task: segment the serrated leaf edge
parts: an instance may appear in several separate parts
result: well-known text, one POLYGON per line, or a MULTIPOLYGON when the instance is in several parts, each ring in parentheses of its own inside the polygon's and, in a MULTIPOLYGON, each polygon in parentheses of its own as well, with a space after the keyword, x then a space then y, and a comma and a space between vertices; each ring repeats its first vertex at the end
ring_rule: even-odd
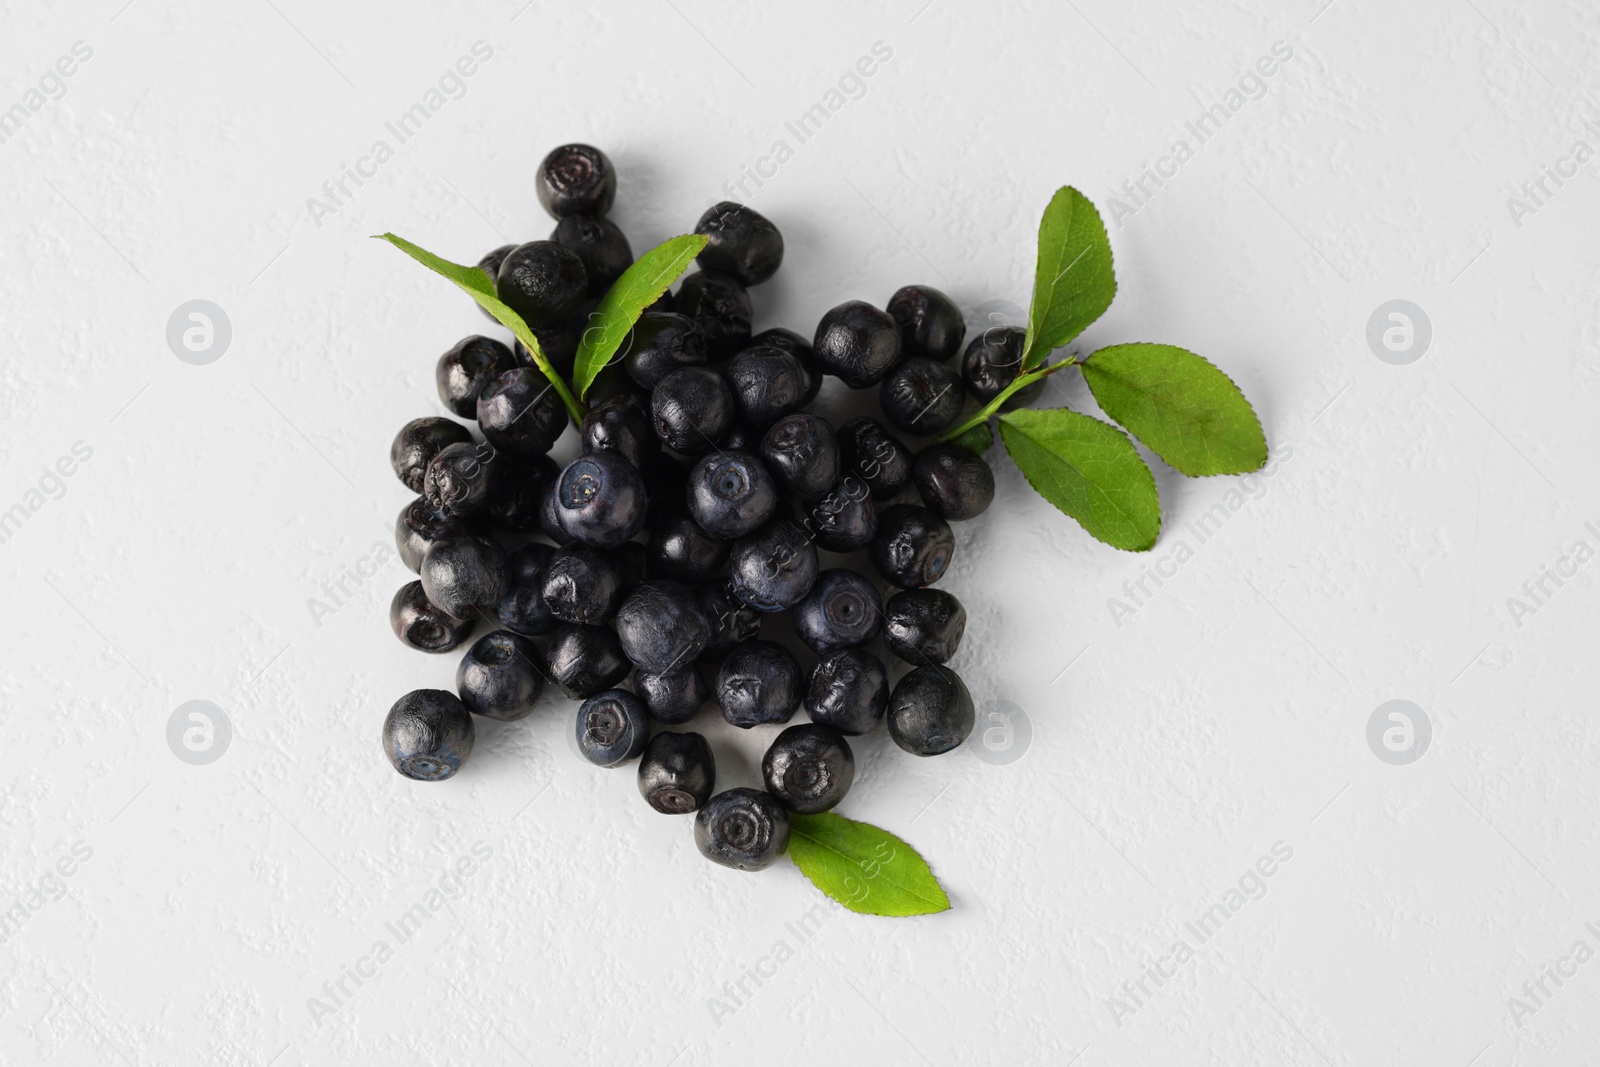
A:
MULTIPOLYGON (((943 906, 932 907, 925 911, 905 912, 892 912, 874 911, 856 906, 849 901, 836 897, 820 884, 791 854, 790 858, 798 870, 825 896, 854 913, 899 918, 942 913, 951 909, 952 905, 931 866, 918 850, 896 835, 878 826, 831 812, 826 812, 821 815, 831 815, 845 822, 869 827, 891 838, 914 856, 926 869, 938 894, 938 898, 928 898, 914 889, 901 883, 894 883, 910 897, 943 906)), ((791 822, 791 836, 798 835, 819 849, 830 852, 846 861, 855 862, 854 858, 813 835, 804 833, 796 822, 791 822)))

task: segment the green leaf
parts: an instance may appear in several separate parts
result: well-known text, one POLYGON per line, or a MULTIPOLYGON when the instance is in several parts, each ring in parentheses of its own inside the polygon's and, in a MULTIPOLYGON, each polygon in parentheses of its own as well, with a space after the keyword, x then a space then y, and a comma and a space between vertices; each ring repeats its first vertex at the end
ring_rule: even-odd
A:
POLYGON ((953 443, 963 445, 982 456, 993 444, 993 434, 987 423, 983 422, 976 425, 953 438, 953 443))
POLYGON ((456 284, 513 333, 529 351, 535 363, 557 391, 575 422, 581 423, 584 411, 563 380, 550 364, 537 339, 520 316, 497 298, 493 282, 486 272, 475 266, 467 266, 450 262, 392 233, 377 236, 395 246, 425 266, 456 284))
POLYGON ((1102 219, 1092 203, 1072 186, 1058 189, 1041 217, 1035 282, 1024 349, 1023 371, 1038 365, 1053 349, 1065 346, 1105 312, 1114 298, 1116 287, 1111 248, 1102 219))
POLYGON ((1265 464, 1269 452, 1259 420, 1242 392, 1223 372, 1199 355, 1175 346, 1136 343, 1103 348, 1085 360, 1082 371, 1100 407, 1176 470, 1191 476, 1238 474, 1256 470, 1265 464))
POLYGON ((1160 531, 1161 517, 1157 488, 1153 475, 1126 435, 1112 425, 1066 409, 1012 411, 1001 416, 1000 431, 1007 450, 1034 489, 1064 513, 1077 520, 1092 536, 1116 548, 1143 552, 1153 546, 1160 531))
POLYGON ((921 856, 905 842, 881 829, 831 813, 792 817, 788 856, 822 892, 853 912, 885 916, 908 916, 929 914, 950 910, 950 901, 921 856))
POLYGON ((704 235, 692 234, 672 238, 652 248, 631 265, 610 288, 590 316, 575 359, 574 384, 580 396, 585 396, 594 379, 613 357, 644 309, 660 297, 674 280, 679 277, 704 247, 708 239, 704 235))

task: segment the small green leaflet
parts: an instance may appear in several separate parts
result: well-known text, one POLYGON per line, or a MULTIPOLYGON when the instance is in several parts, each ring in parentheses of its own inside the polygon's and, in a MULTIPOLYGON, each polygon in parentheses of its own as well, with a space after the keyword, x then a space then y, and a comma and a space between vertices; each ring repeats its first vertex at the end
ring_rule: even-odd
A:
POLYGON ((982 456, 993 444, 993 434, 987 423, 983 422, 976 425, 952 439, 953 443, 963 445, 982 456))
POLYGON ((573 383, 580 397, 585 396, 594 379, 612 358, 645 308, 655 301, 688 266, 705 246, 707 238, 699 233, 672 238, 654 247, 630 266, 606 293, 590 316, 576 356, 573 383))
POLYGON ((922 857, 906 843, 883 829, 830 813, 791 817, 790 858, 822 892, 853 912, 885 916, 914 916, 950 910, 950 901, 922 857))
POLYGON ((466 266, 448 261, 392 233, 385 233, 377 237, 390 243, 435 272, 455 283, 512 332, 530 352, 537 366, 551 382, 575 421, 582 422, 583 411, 561 378, 550 364, 532 331, 518 314, 497 298, 493 283, 484 271, 475 266, 466 266))
POLYGON ((1066 345, 1103 314, 1110 305, 1117 290, 1110 245, 1102 219, 1092 203, 1073 187, 1063 187, 1053 196, 1042 217, 1039 229, 1036 275, 1021 369, 1028 370, 1042 362, 1053 349, 1066 345))
POLYGON ((1162 522, 1155 478, 1126 435, 1114 426, 1067 409, 1015 410, 1000 416, 1000 430, 1006 448, 1032 487, 1061 511, 1078 521, 1091 535, 1115 548, 1142 552, 1154 546, 1162 522))
POLYGON ((1260 469, 1268 459, 1267 445, 1257 416, 1240 390, 1222 371, 1200 356, 1176 346, 1137 343, 1113 346, 1097 351, 1083 364, 1082 372, 1100 407, 1176 470, 1188 476, 1239 474, 1260 469))

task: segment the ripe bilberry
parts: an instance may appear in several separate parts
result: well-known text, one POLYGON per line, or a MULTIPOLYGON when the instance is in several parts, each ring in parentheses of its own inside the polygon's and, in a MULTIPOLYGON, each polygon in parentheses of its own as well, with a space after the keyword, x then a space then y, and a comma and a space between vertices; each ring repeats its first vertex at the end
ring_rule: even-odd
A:
POLYGON ((591 762, 600 767, 613 767, 638 757, 643 753, 649 739, 649 724, 645 706, 634 693, 622 689, 609 689, 587 698, 578 708, 575 725, 579 751, 591 762))
POLYGON ((697 847, 703 856, 721 865, 744 871, 762 870, 776 862, 787 850, 790 834, 789 818, 786 810, 778 800, 764 791, 746 788, 737 788, 714 795, 696 814, 694 835, 697 847))
POLYGON ((466 535, 433 543, 425 553, 420 569, 420 580, 427 598, 451 616, 461 620, 495 613, 504 589, 508 564, 506 552, 497 542, 480 535, 466 535))
POLYGON ((920 756, 938 755, 959 746, 970 734, 975 723, 975 709, 968 689, 956 673, 943 666, 929 665, 914 668, 896 684, 890 698, 887 716, 890 735, 902 749, 920 756))
POLYGON ((781 233, 770 221, 749 207, 725 200, 709 208, 698 220, 694 232, 708 237, 707 244, 697 257, 702 269, 722 272, 732 276, 745 286, 756 285, 770 278, 780 266, 784 249, 781 233))
POLYGON ((862 647, 845 647, 823 655, 812 669, 804 699, 805 707, 812 721, 831 727, 844 734, 863 734, 875 729, 884 717, 890 693, 886 668, 878 657, 862 647))
POLYGON ((588 280, 583 261, 575 251, 554 242, 546 240, 529 242, 519 246, 502 260, 496 283, 496 295, 534 330, 551 330, 564 326, 580 309, 587 294, 588 280))
POLYGON ((730 275, 703 269, 684 278, 674 298, 676 310, 697 323, 704 337, 708 354, 712 360, 727 359, 748 345, 751 337, 752 302, 746 288, 730 275))
POLYGON ((910 485, 913 454, 877 420, 870 417, 861 417, 846 424, 837 431, 843 470, 860 478, 869 486, 873 497, 878 500, 889 500, 910 485))
POLYGON ((852 300, 836 306, 825 314, 819 324, 813 342, 815 357, 823 370, 840 378, 852 388, 861 389, 879 383, 902 358, 899 326, 889 314, 862 301, 852 300))
POLYGON ((933 511, 915 505, 893 505, 884 509, 880 515, 879 531, 868 550, 869 559, 885 579, 905 589, 929 585, 939 580, 947 570, 954 553, 954 538, 949 525, 933 511))
POLYGON ((583 699, 621 683, 633 668, 623 653, 615 632, 611 627, 563 623, 554 629, 545 657, 548 676, 571 699, 583 699))
POLYGON ((485 385, 476 400, 476 417, 485 439, 500 453, 526 459, 546 455, 568 425, 567 411, 548 379, 537 369, 518 366, 502 373, 485 385))
POLYGON ((627 372, 639 386, 651 390, 668 374, 682 367, 701 366, 708 360, 704 337, 698 325, 686 316, 672 312, 645 312, 635 323, 629 339, 624 364, 627 372))
POLYGON ((821 571, 813 588, 794 608, 793 624, 797 636, 814 651, 824 654, 838 648, 864 644, 877 635, 882 623, 883 611, 880 596, 872 583, 855 571, 841 568, 821 571))
POLYGON ((789 727, 782 731, 767 750, 762 761, 762 773, 767 790, 791 811, 800 814, 816 814, 832 809, 843 799, 853 782, 856 762, 848 743, 840 732, 824 725, 806 723, 789 727))
POLYGON ((671 449, 685 455, 700 455, 715 450, 734 425, 733 398, 726 382, 719 373, 703 367, 684 367, 669 373, 653 389, 651 404, 652 421, 657 437, 671 449))
POLYGON ((915 357, 902 362, 885 377, 880 386, 880 404, 886 418, 898 428, 906 432, 927 436, 939 433, 951 426, 960 415, 964 404, 965 392, 960 375, 945 363, 921 357, 915 357))
POLYGON ((424 476, 423 494, 431 506, 442 513, 453 516, 468 516, 484 511, 488 502, 490 466, 494 457, 493 448, 465 442, 449 445, 438 452, 429 463, 424 476))
POLYGON ((642 756, 637 777, 640 793, 654 810, 666 814, 683 814, 697 811, 710 799, 715 780, 715 764, 710 746, 701 734, 690 732, 680 733, 664 732, 650 737, 642 756))
POLYGON ((555 516, 560 529, 574 539, 595 547, 613 548, 631 539, 642 529, 647 517, 647 498, 642 477, 634 466, 620 456, 605 452, 582 454, 567 466, 555 482, 555 516))
POLYGON ((613 623, 624 654, 636 666, 654 674, 681 671, 692 665, 705 649, 712 636, 711 626, 691 590, 677 583, 666 581, 648 581, 637 587, 623 603, 613 623))
POLYGON ((711 692, 698 667, 691 666, 684 669, 660 674, 656 674, 636 668, 633 678, 634 687, 640 697, 644 700, 652 718, 665 724, 680 724, 691 720, 711 697, 711 692))
POLYGON ((966 623, 966 610, 954 595, 942 590, 924 588, 901 591, 890 597, 885 608, 883 632, 885 646, 903 660, 914 665, 947 662, 958 650, 966 623))
POLYGON ((925 448, 915 459, 912 476, 922 499, 927 506, 948 520, 961 520, 973 518, 985 511, 994 498, 995 486, 993 471, 985 458, 969 448, 953 442, 925 448))
POLYGON ((454 693, 433 689, 422 689, 406 694, 390 708, 384 722, 382 736, 385 753, 397 771, 408 778, 423 781, 439 781, 451 777, 469 756, 473 746, 475 731, 471 716, 454 693))
POLYGON ((826 493, 838 479, 840 471, 840 456, 837 440, 830 424, 819 416, 802 412, 786 416, 773 424, 762 439, 760 455, 773 476, 788 493, 802 501, 814 501, 826 493))
POLYGON ((755 640, 736 647, 725 657, 718 671, 715 686, 718 703, 724 717, 732 725, 747 729, 757 725, 785 722, 791 718, 802 697, 802 671, 794 655, 781 645, 769 641, 755 640))
POLYGON ((926 285, 908 285, 895 292, 888 303, 887 310, 899 326, 904 354, 909 357, 920 357, 943 361, 950 359, 958 353, 965 334, 965 324, 962 314, 952 300, 939 290, 926 285))
POLYGON ((619 560, 613 553, 577 543, 559 548, 545 568, 542 589, 543 601, 553 616, 561 621, 593 625, 606 622, 614 615, 621 601, 624 574, 619 560))
POLYGON ((392 628, 401 641, 410 647, 426 652, 443 653, 456 648, 470 636, 476 624, 476 619, 463 620, 455 618, 428 600, 420 581, 414 580, 401 587, 391 601, 390 618, 392 628))
POLYGON ((507 551, 506 580, 494 615, 502 627, 527 636, 548 634, 559 622, 543 599, 543 587, 545 572, 556 552, 550 546, 530 540, 507 551))
POLYGON ((503 721, 517 721, 531 713, 543 690, 544 678, 539 666, 542 656, 534 644, 526 638, 505 629, 487 634, 475 642, 457 666, 456 685, 462 704, 472 713, 503 721))
POLYGON ((587 294, 590 298, 600 298, 635 260, 627 239, 619 227, 604 216, 573 214, 561 219, 550 235, 550 240, 575 252, 583 264, 588 283, 587 294))
POLYGON ((592 146, 577 143, 560 146, 548 153, 540 164, 536 185, 536 194, 540 204, 554 217, 560 218, 579 213, 602 216, 608 212, 614 201, 617 183, 613 165, 604 152, 592 146))
POLYGON ((801 525, 791 519, 777 519, 759 530, 735 541, 730 552, 731 581, 736 594, 752 607, 765 612, 781 611, 800 601, 811 589, 819 570, 819 561, 815 545, 801 525))
POLYGON ((690 515, 706 532, 723 539, 737 538, 753 532, 771 518, 777 508, 779 500, 776 486, 766 467, 756 456, 744 452, 719 450, 702 457, 690 471, 686 500, 690 515))
POLYGON ((427 465, 438 452, 449 445, 461 443, 471 444, 471 432, 464 426, 444 417, 422 417, 406 423, 395 437, 390 450, 391 465, 397 476, 412 492, 421 493, 427 465))
POLYGON ((436 369, 436 381, 441 402, 455 415, 469 419, 475 417, 477 397, 490 381, 517 365, 512 352, 503 343, 488 337, 474 335, 463 339, 439 358, 436 369))

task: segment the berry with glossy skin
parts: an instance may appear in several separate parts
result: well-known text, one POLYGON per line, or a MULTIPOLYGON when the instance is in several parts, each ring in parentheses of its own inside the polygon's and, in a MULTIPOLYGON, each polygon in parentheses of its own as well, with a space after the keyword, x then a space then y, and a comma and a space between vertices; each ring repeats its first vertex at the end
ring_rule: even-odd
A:
POLYGON ((799 602, 811 589, 820 568, 816 547, 802 526, 790 519, 778 519, 752 534, 734 542, 730 555, 731 580, 735 593, 748 604, 763 612, 781 611, 799 602))
POLYGON ((539 167, 536 184, 537 198, 546 211, 558 219, 574 214, 605 215, 613 204, 616 192, 616 176, 611 160, 600 150, 590 145, 575 143, 558 147, 546 155, 539 167))
POLYGON ((648 557, 647 573, 653 577, 694 583, 707 580, 716 575, 726 561, 730 550, 729 542, 706 532, 693 518, 683 505, 673 506, 669 504, 652 509, 649 527, 648 557))
POLYGON ((651 737, 645 748, 638 771, 638 785, 641 794, 653 809, 664 814, 683 814, 697 811, 710 799, 715 781, 715 764, 710 746, 701 734, 690 732, 681 733, 663 732, 651 737))
POLYGON ((391 464, 397 476, 412 492, 421 493, 427 465, 442 449, 452 444, 471 443, 473 437, 465 426, 443 417, 425 417, 412 420, 404 425, 393 441, 390 452, 391 464))
POLYGON ((474 335, 463 339, 439 358, 436 368, 436 383, 441 401, 455 416, 475 418, 477 397, 490 381, 517 365, 515 357, 507 346, 492 338, 474 335))
POLYGON ((846 475, 809 508, 807 522, 819 547, 836 552, 848 552, 864 548, 871 543, 878 530, 878 516, 868 486, 856 475, 846 475))
MULTIPOLYGON (((1021 327, 992 327, 972 339, 962 359, 962 375, 970 394, 982 404, 988 403, 1015 380, 1021 368, 1026 330, 1021 327)), ((1001 406, 1006 410, 1027 404, 1042 390, 1044 383, 1040 380, 1018 391, 1001 406)))
POLYGON ((924 285, 908 285, 895 292, 890 299, 887 309, 899 327, 903 353, 908 356, 947 361, 958 353, 965 334, 965 322, 960 310, 948 296, 933 287, 924 285))
POLYGON ((677 311, 695 322, 703 334, 708 354, 712 360, 724 360, 749 345, 751 335, 752 303, 746 288, 729 275, 703 269, 684 278, 674 300, 677 311))
POLYGON ((822 372, 809 341, 793 331, 782 328, 771 328, 753 337, 751 343, 752 347, 762 345, 780 348, 794 356, 802 371, 803 391, 800 406, 804 407, 814 400, 820 391, 822 372))
POLYGON ((642 471, 650 458, 660 452, 660 443, 654 432, 650 415, 635 394, 626 393, 611 398, 590 408, 581 425, 584 452, 588 453, 609 452, 620 456, 642 471))
POLYGON ((642 529, 647 517, 647 496, 642 477, 634 466, 618 455, 600 452, 582 455, 568 465, 555 482, 555 516, 560 529, 572 538, 594 547, 614 548, 631 539, 642 529))
POLYGON ((454 618, 428 600, 420 582, 414 580, 401 587, 391 601, 390 612, 391 625, 396 635, 407 646, 424 652, 443 653, 456 648, 468 638, 474 629, 476 620, 463 620, 454 618))
POLYGON ((959 649, 966 622, 966 611, 956 597, 945 591, 934 589, 904 590, 891 596, 885 608, 884 645, 898 657, 914 665, 946 663, 959 649))
POLYGON ((805 401, 805 393, 809 383, 804 370, 795 355, 776 346, 752 345, 734 356, 724 371, 732 394, 736 411, 741 420, 757 427, 766 427, 784 416, 800 410, 805 401))
POLYGON ((629 242, 619 227, 608 219, 600 216, 573 214, 561 219, 550 235, 550 240, 575 252, 583 264, 588 281, 587 296, 597 299, 603 295, 635 260, 629 242))
MULTIPOLYGON (((517 247, 514 243, 500 246, 483 256, 476 266, 487 275, 492 286, 497 278, 500 265, 508 254, 517 247)), ((485 308, 480 305, 479 310, 485 317, 499 325, 498 320, 485 308)))
POLYGON ((455 682, 460 699, 469 712, 502 721, 517 721, 531 713, 543 690, 544 679, 539 666, 542 657, 535 645, 525 637, 505 630, 488 633, 475 642, 458 665, 455 682))
POLYGON ((884 717, 890 694, 887 670, 879 657, 860 647, 847 647, 830 652, 819 659, 810 674, 804 704, 812 721, 851 735, 865 734, 876 728, 884 717))
POLYGON ((725 719, 734 726, 747 729, 762 724, 786 722, 791 718, 801 699, 803 685, 801 668, 794 655, 781 645, 769 641, 755 640, 736 647, 725 657, 719 669, 715 685, 717 701, 725 719))
POLYGON ((552 241, 533 241, 519 246, 503 260, 497 277, 496 294, 500 300, 518 314, 531 329, 543 331, 563 327, 581 308, 588 291, 588 278, 583 262, 576 252, 552 241))
POLYGON ((597 766, 612 767, 639 757, 645 751, 650 731, 647 713, 644 704, 635 694, 623 689, 609 689, 587 698, 579 707, 575 724, 578 748, 584 757, 597 766))
POLYGON ((538 456, 526 462, 500 454, 489 466, 487 516, 493 524, 518 532, 530 532, 539 528, 541 507, 545 494, 559 473, 559 467, 547 456, 538 456))
POLYGON ((840 732, 824 725, 806 723, 788 727, 779 734, 763 757, 762 771, 767 790, 791 811, 800 814, 816 814, 832 809, 843 799, 853 782, 856 764, 850 746, 840 732))
POLYGON ((564 405, 548 379, 539 370, 528 367, 514 367, 489 382, 478 395, 475 409, 477 420, 485 438, 499 452, 525 460, 546 455, 568 425, 568 415, 564 405))
POLYGON ((837 440, 831 425, 819 416, 802 412, 787 416, 774 423, 762 439, 760 456, 779 484, 791 495, 802 501, 813 501, 825 494, 840 477, 840 458, 837 440))
POLYGON ((871 582, 853 570, 840 568, 822 571, 811 591, 794 608, 793 626, 797 635, 813 651, 823 654, 841 647, 865 644, 879 633, 883 614, 881 598, 871 582))
POLYGON ((748 453, 733 451, 716 451, 700 459, 690 471, 687 493, 687 507, 695 522, 708 533, 724 539, 739 538, 754 531, 772 517, 779 504, 777 488, 767 469, 757 457, 748 453))
POLYGON ((423 494, 430 505, 440 512, 452 516, 465 516, 484 512, 488 503, 490 468, 494 455, 492 449, 469 443, 458 443, 444 447, 430 462, 424 475, 423 494))
POLYGON ((956 748, 971 734, 975 721, 975 710, 971 696, 964 683, 954 671, 942 666, 930 665, 915 667, 897 683, 890 698, 887 716, 890 736, 901 748, 918 756, 938 755, 956 748))
POLYGON ((693 232, 707 237, 707 244, 697 257, 701 268, 728 274, 745 286, 756 285, 768 279, 777 271, 783 258, 784 244, 778 229, 767 219, 749 207, 725 200, 709 208, 698 221, 693 232))
POLYGON ((746 788, 737 788, 714 795, 696 814, 694 835, 697 847, 703 856, 721 865, 742 871, 759 871, 771 866, 787 851, 790 834, 789 814, 779 801, 764 791, 746 788))
POLYGON ((736 593, 731 579, 719 579, 701 586, 696 595, 702 614, 711 626, 712 634, 703 658, 715 658, 759 635, 761 627, 761 613, 741 599, 736 593))
POLYGON ((843 470, 860 478, 868 485, 875 500, 889 500, 910 486, 913 454, 877 420, 870 417, 863 417, 846 424, 837 431, 843 470))
POLYGON ((560 548, 553 556, 544 571, 542 594, 544 602, 553 616, 564 622, 594 625, 606 622, 614 615, 621 601, 624 574, 620 562, 612 553, 577 543, 560 548))
POLYGON ((617 685, 627 677, 633 667, 623 653, 614 630, 609 627, 562 623, 553 632, 545 655, 547 674, 569 698, 580 700, 617 685))
POLYGON ((951 442, 932 446, 919 453, 913 467, 913 480, 924 503, 932 510, 949 520, 963 520, 972 518, 984 512, 992 502, 995 494, 995 482, 992 469, 983 456, 960 444, 951 442))
POLYGON ((484 531, 485 526, 482 516, 449 516, 438 511, 420 496, 401 510, 396 523, 396 545, 402 561, 412 572, 419 572, 423 556, 431 545, 438 541, 484 531))
POLYGON ((506 578, 495 615, 501 627, 528 636, 544 635, 554 629, 558 621, 544 600, 543 587, 545 572, 556 552, 550 546, 531 541, 514 547, 507 552, 506 578))
POLYGON ((683 367, 704 365, 708 360, 704 337, 698 325, 686 316, 672 312, 646 312, 635 322, 627 347, 624 365, 629 376, 641 387, 652 390, 667 374, 683 367))
POLYGON ((817 328, 813 343, 814 356, 823 370, 840 378, 852 388, 859 389, 878 384, 902 358, 899 326, 889 314, 862 301, 852 300, 836 306, 824 315, 817 328))
POLYGON ((633 684, 639 696, 644 700, 652 718, 665 724, 680 724, 691 720, 711 697, 711 691, 698 668, 692 666, 682 670, 659 674, 635 669, 633 684))
POLYGON ((870 560, 884 578, 903 588, 915 588, 929 585, 939 580, 947 570, 954 553, 954 538, 948 523, 928 509, 912 505, 892 505, 881 512, 879 530, 868 550, 870 560))
POLYGON ((480 615, 493 616, 498 606, 505 584, 508 561, 505 550, 495 542, 481 535, 466 535, 437 542, 429 548, 423 558, 420 570, 420 580, 428 599, 451 616, 460 619, 471 619, 480 615))
POLYGON ((960 375, 951 367, 939 361, 919 357, 905 360, 886 376, 880 386, 880 404, 886 418, 904 432, 927 436, 939 433, 951 426, 960 415, 965 401, 965 390, 960 375))
POLYGON ((445 690, 423 689, 408 693, 391 707, 384 722, 382 736, 385 753, 396 770, 404 776, 418 781, 440 781, 451 777, 469 756, 473 746, 475 731, 471 716, 456 695, 445 690))
POLYGON ((668 448, 685 455, 701 455, 715 450, 731 429, 735 419, 732 394, 721 375, 704 367, 685 367, 671 372, 656 385, 652 393, 651 407, 652 421, 656 435, 668 448))
POLYGON ((674 582, 652 581, 643 583, 631 593, 618 611, 614 624, 623 651, 631 663, 647 672, 659 674, 687 669, 699 658, 712 636, 711 627, 693 593, 687 588, 674 582))

